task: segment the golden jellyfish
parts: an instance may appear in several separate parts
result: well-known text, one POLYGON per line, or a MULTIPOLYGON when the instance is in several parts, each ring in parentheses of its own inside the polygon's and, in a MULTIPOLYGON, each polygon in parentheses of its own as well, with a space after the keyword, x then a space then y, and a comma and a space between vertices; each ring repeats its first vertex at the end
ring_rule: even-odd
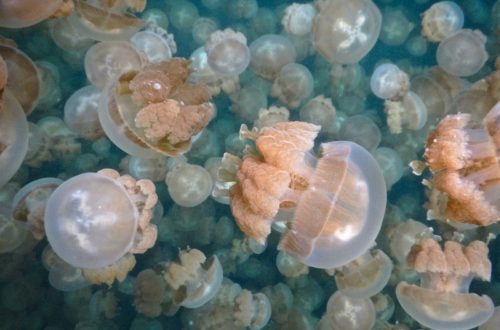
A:
POLYGON ((491 263, 488 259, 488 249, 486 244, 480 241, 474 241, 465 246, 453 241, 446 241, 443 248, 434 239, 426 238, 416 243, 412 248, 407 259, 408 265, 421 275, 420 286, 400 281, 396 288, 396 295, 399 302, 406 312, 423 326, 438 330, 462 330, 474 328, 484 323, 493 315, 494 307, 492 300, 486 295, 480 296, 474 293, 469 293, 469 285, 474 277, 489 282, 491 274, 491 263))
MULTIPOLYGON (((229 189, 231 210, 241 230, 259 242, 264 244, 273 226, 284 231, 278 248, 296 257, 306 265, 318 268, 329 268, 342 266, 365 253, 373 243, 380 229, 386 205, 386 194, 383 174, 375 159, 362 147, 352 142, 344 141, 329 142, 321 144, 318 158, 312 152, 315 138, 320 130, 319 126, 303 122, 285 122, 261 129, 250 131, 243 129, 240 134, 255 141, 257 152, 247 155, 241 160, 234 156, 225 154, 226 168, 239 164, 235 179, 236 184, 229 189)), ((224 176, 224 165, 219 174, 224 176)))
POLYGON ((34 25, 48 18, 50 18, 69 15, 73 8, 73 4, 71 0, 50 0, 46 1, 32 0, 0 0, 0 27, 13 28, 21 28, 34 25))
POLYGON ((189 74, 188 60, 178 58, 147 66, 141 71, 131 71, 121 75, 117 82, 109 87, 103 94, 100 101, 99 117, 102 127, 109 138, 121 149, 133 156, 145 158, 151 158, 161 154, 173 156, 187 152, 190 148, 193 137, 202 131, 211 119, 214 111, 213 105, 208 102, 210 95, 208 89, 203 85, 193 85, 185 82, 189 74))
POLYGON ((449 115, 441 120, 434 131, 429 135, 424 155, 427 164, 434 176, 428 184, 431 189, 430 196, 428 218, 444 220, 485 226, 497 222, 500 218, 499 182, 500 176, 500 165, 498 159, 498 149, 500 145, 500 103, 497 103, 484 118, 481 125, 472 121, 470 114, 463 114, 449 115))

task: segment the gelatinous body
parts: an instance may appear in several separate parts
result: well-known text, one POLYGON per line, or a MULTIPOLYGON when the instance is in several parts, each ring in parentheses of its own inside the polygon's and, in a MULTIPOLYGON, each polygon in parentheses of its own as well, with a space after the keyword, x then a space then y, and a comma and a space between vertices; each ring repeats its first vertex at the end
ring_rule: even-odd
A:
POLYGON ((33 25, 46 19, 57 11, 63 3, 63 0, 50 0, 46 1, 30 0, 16 1, 18 0, 0 0, 0 27, 13 28, 21 28, 33 25))

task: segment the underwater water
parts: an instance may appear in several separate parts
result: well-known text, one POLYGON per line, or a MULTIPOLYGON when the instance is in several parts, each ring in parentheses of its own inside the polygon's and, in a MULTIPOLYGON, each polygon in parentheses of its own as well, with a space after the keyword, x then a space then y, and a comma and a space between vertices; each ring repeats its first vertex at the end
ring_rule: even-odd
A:
POLYGON ((425 14, 438 0, 318 0, 314 2, 277 0, 96 0, 16 1, 0 0, 0 329, 380 329, 500 329, 500 307, 498 223, 500 219, 500 104, 500 60, 500 0, 456 0, 425 14))

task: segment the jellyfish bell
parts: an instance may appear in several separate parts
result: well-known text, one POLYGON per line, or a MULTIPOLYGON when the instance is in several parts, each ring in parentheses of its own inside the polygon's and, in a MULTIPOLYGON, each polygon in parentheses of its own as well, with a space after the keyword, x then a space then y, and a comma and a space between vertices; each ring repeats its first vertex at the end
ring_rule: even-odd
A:
POLYGON ((225 29, 225 30, 212 33, 205 44, 205 49, 207 56, 207 63, 214 72, 223 76, 231 76, 238 75, 246 69, 250 62, 250 50, 246 44, 246 36, 240 32, 236 32, 230 29, 225 29))
POLYGON ((11 28, 21 28, 34 25, 48 18, 56 12, 63 4, 64 0, 55 0, 43 1, 33 0, 23 1, 1 0, 0 3, 0 27, 11 28))
POLYGON ((312 32, 314 45, 317 51, 327 60, 332 63, 349 64, 357 63, 372 49, 376 42, 380 33, 381 29, 382 16, 377 6, 370 0, 354 0, 346 2, 341 0, 322 0, 317 2, 317 14, 314 20, 312 32))

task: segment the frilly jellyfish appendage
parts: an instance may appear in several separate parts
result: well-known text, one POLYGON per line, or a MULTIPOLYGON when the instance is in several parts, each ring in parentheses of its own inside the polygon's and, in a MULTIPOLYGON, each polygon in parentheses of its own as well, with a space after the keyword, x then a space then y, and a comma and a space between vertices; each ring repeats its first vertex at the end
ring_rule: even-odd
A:
POLYGON ((370 0, 352 0, 347 2, 340 0, 322 0, 317 2, 318 13, 315 18, 312 33, 314 46, 323 57, 332 63, 351 64, 359 62, 374 46, 380 33, 381 27, 382 16, 377 6, 370 0))
POLYGON ((128 13, 122 13, 114 9, 93 5, 94 1, 79 0, 75 0, 75 9, 73 13, 69 18, 71 22, 80 32, 80 34, 92 39, 100 41, 110 41, 127 40, 145 24, 142 20, 128 13))
POLYGON ((28 122, 21 106, 13 95, 7 89, 4 93, 4 102, 2 111, 0 111, 0 188, 11 179, 20 167, 28 150, 28 122))
POLYGON ((66 262, 73 266, 83 268, 98 268, 110 265, 119 259, 132 248, 138 224, 139 212, 127 192, 119 183, 105 175, 94 173, 84 173, 67 180, 54 191, 48 200, 45 211, 45 231, 50 244, 58 256, 66 262))

